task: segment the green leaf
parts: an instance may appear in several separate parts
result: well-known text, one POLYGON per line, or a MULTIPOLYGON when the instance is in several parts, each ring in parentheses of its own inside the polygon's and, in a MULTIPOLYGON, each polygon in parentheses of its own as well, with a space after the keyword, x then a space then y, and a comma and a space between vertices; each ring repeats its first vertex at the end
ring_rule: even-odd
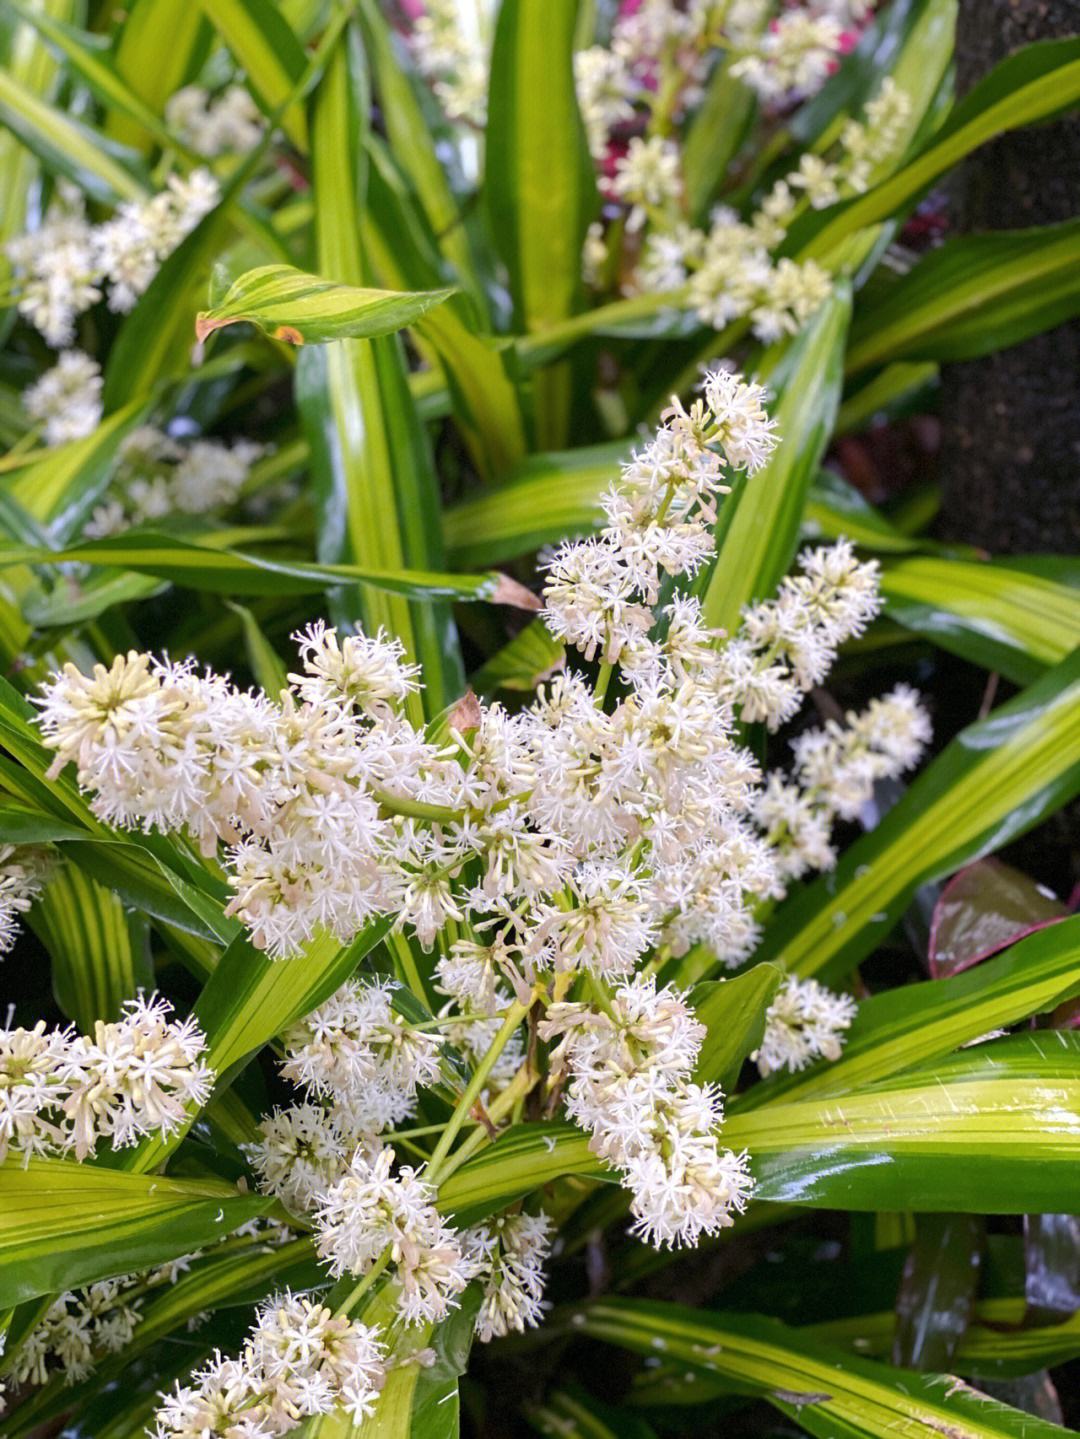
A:
POLYGON ((469 236, 441 160, 435 138, 425 120, 412 70, 403 66, 395 52, 392 31, 375 0, 361 0, 359 10, 364 38, 389 149, 411 183, 432 235, 438 237, 439 249, 449 261, 460 283, 466 290, 478 316, 486 318, 488 308, 486 296, 478 276, 469 236))
POLYGON ((1061 1212, 1071 1206, 1072 1178, 1080 1151, 1080 1037, 1052 1029, 994 1041, 844 1095, 784 1100, 731 1116, 723 1126, 723 1143, 749 1151, 757 1198, 782 1203, 868 1211, 971 1212, 989 1214, 1061 1212))
MULTIPOLYGON (((252 91, 268 115, 274 114, 291 96, 304 71, 305 61, 303 48, 278 5, 269 0, 198 0, 205 14, 222 37, 247 77, 252 91)), ((293 103, 286 111, 281 123, 289 137, 301 152, 307 148, 307 128, 302 106, 293 103)))
MULTIPOLYGON (((15 132, 0 129, 0 191, 6 199, 0 215, 0 242, 7 241, 24 230, 31 187, 38 173, 38 163, 35 155, 22 144, 15 132)), ((7 32, 4 60, 8 75, 20 86, 21 92, 51 100, 59 79, 59 66, 30 26, 13 21, 7 32)), ((58 20, 71 20, 75 12, 77 0, 38 0, 37 9, 48 13, 58 20)), ((10 267, 0 243, 0 274, 6 276, 10 267)))
POLYGON ((12 5, 28 22, 33 24, 55 52, 68 62, 106 109, 120 114, 133 121, 144 137, 148 137, 167 148, 177 143, 166 124, 129 86, 113 65, 99 55, 101 40, 89 32, 53 19, 46 13, 11 0, 12 5))
POLYGON ((645 1420, 631 1410, 606 1404, 575 1386, 568 1389, 558 1389, 544 1397, 543 1402, 529 1405, 525 1411, 526 1417, 539 1434, 555 1439, 655 1439, 655 1432, 645 1420))
POLYGON ((999 1403, 948 1376, 920 1374, 860 1359, 759 1316, 703 1312, 657 1301, 610 1298, 587 1305, 572 1315, 574 1331, 655 1358, 660 1353, 692 1371, 723 1381, 728 1391, 761 1397, 818 1439, 875 1439, 892 1434, 921 1439, 944 1435, 949 1439, 1058 1439, 1069 1431, 999 1403))
POLYGON ((1025 561, 1022 569, 1007 561, 989 563, 921 556, 886 564, 880 581, 887 616, 952 652, 988 668, 998 669, 1016 683, 1027 683, 1080 647, 1080 562, 1048 557, 1025 561))
POLYGON ((888 361, 965 360, 1003 349, 1080 314, 1080 220, 1041 228, 955 238, 929 254, 886 291, 880 300, 857 311, 846 362, 848 375, 888 361))
POLYGON ((774 350, 762 370, 780 389, 779 401, 771 407, 780 441, 768 464, 758 474, 745 478, 722 506, 718 523, 716 560, 697 582, 707 624, 733 633, 738 627, 743 605, 770 594, 788 567, 797 546, 806 494, 830 438, 840 397, 843 354, 851 303, 849 289, 840 285, 791 345, 774 350))
POLYGON ((469 565, 482 556, 497 556, 504 561, 565 537, 585 536, 605 522, 598 503, 602 492, 618 480, 620 466, 629 456, 631 446, 625 440, 565 451, 539 454, 527 458, 499 490, 474 494, 443 511, 443 534, 449 556, 455 565, 469 565))
POLYGON ((51 878, 32 912, 31 923, 51 956, 53 987, 60 1007, 82 1032, 93 1032, 94 1021, 118 1019, 124 999, 132 997, 140 987, 152 988, 152 969, 143 951, 137 925, 127 918, 120 897, 72 865, 62 865, 51 878))
POLYGON ((458 1226, 474 1223, 511 1202, 562 1176, 580 1175, 595 1179, 612 1178, 610 1174, 589 1148, 589 1135, 571 1125, 564 1123, 522 1123, 516 1125, 492 1144, 468 1160, 445 1180, 439 1189, 438 1207, 453 1215, 458 1226))
POLYGON ((938 379, 939 366, 932 362, 904 364, 899 362, 887 366, 858 387, 844 399, 837 417, 837 434, 841 435, 858 432, 869 427, 879 418, 905 415, 912 411, 922 413, 938 379))
POLYGON ((125 1375, 132 1362, 164 1337, 185 1332, 189 1320, 227 1306, 250 1303, 289 1285, 304 1289, 324 1274, 315 1263, 311 1239, 304 1237, 274 1248, 247 1246, 220 1254, 213 1249, 172 1282, 152 1292, 141 1301, 139 1322, 122 1352, 99 1358, 89 1379, 77 1383, 63 1382, 70 1377, 58 1372, 46 1386, 31 1393, 11 1417, 11 1439, 22 1439, 47 1420, 68 1410, 78 1411, 94 1394, 125 1375))
POLYGON ((722 187, 729 167, 748 132, 755 109, 755 94, 743 81, 730 73, 730 61, 721 60, 715 67, 700 105, 694 112, 688 126, 682 148, 683 183, 690 214, 697 223, 703 222, 711 205, 722 187))
POLYGON ((273 337, 294 344, 321 344, 349 338, 370 338, 389 335, 413 323, 429 309, 443 302, 453 291, 445 289, 414 293, 361 288, 312 275, 286 265, 265 265, 242 274, 229 288, 222 301, 197 316, 196 333, 200 341, 212 332, 239 322, 251 322, 273 337))
POLYGON ((533 692, 541 681, 562 669, 565 663, 565 649, 561 642, 552 636, 541 617, 531 622, 491 657, 470 678, 471 687, 479 694, 488 695, 500 689, 533 692))
MULTIPOLYGON (((577 106, 573 62, 578 0, 504 0, 498 12, 491 64, 483 195, 496 247, 507 268, 518 331, 536 332, 573 314, 581 293, 581 252, 586 230, 599 205, 594 172, 577 106)), ((538 443, 548 447, 565 441, 571 394, 571 372, 556 366, 534 376, 538 443)))
MULTIPOLYGON (((115 68, 132 92, 157 116, 163 116, 168 99, 193 76, 211 37, 211 31, 198 5, 186 0, 133 0, 127 11, 115 49, 115 68), (161 36, 168 36, 168 44, 161 43, 161 36)), ((145 150, 151 148, 152 142, 144 127, 120 113, 110 112, 106 118, 106 133, 126 144, 145 150)))
POLYGON ((360 582, 391 594, 420 599, 484 600, 530 610, 539 609, 539 603, 525 587, 496 572, 478 575, 418 572, 407 570, 385 571, 354 564, 323 565, 303 560, 277 560, 145 530, 130 530, 116 536, 74 544, 62 550, 0 549, 0 567, 29 563, 84 563, 156 576, 193 589, 226 594, 271 595, 320 593, 360 582))
POLYGON ((114 461, 124 438, 147 416, 148 403, 140 402, 127 405, 102 421, 91 435, 51 450, 40 460, 22 469, 8 484, 8 493, 27 513, 47 527, 51 535, 60 542, 83 525, 110 480, 114 461))
POLYGON ((165 1262, 220 1239, 251 1219, 275 1211, 275 1202, 265 1196, 241 1194, 233 1186, 214 1180, 173 1179, 158 1175, 135 1175, 60 1159, 32 1158, 25 1165, 13 1156, 0 1166, 0 1308, 165 1262))
POLYGON ((694 1077, 701 1081, 716 1081, 726 1093, 735 1085, 743 1062, 759 1045, 764 1033, 766 1012, 784 976, 776 965, 756 965, 745 973, 734 978, 702 982, 691 991, 690 1001, 699 1021, 707 1026, 694 1077))
POLYGON ((1080 39, 1064 39, 1031 44, 1004 59, 954 108, 947 121, 907 165, 864 195, 813 216, 791 230, 787 247, 804 258, 827 256, 838 244, 857 231, 893 216, 966 155, 999 133, 1050 119, 1070 109, 1080 98, 1080 39))
POLYGON ((1073 918, 1025 938, 1000 955, 951 978, 932 980, 892 989, 861 1001, 840 1060, 758 1084, 729 1103, 731 1113, 758 1109, 780 1101, 841 1095, 943 1056, 987 1034, 1039 1014, 1049 1013, 1060 1003, 1080 992, 1080 918, 1073 918))
POLYGON ((14 74, 0 69, 0 119, 39 159, 47 169, 70 179, 89 196, 107 205, 146 198, 146 184, 140 173, 139 157, 106 137, 85 122, 74 118, 58 109, 19 81, 14 74))
MULTIPOLYGON (((297 399, 311 451, 321 560, 349 562, 381 570, 411 566, 439 568, 441 561, 437 486, 427 440, 409 389, 400 341, 391 336, 373 341, 349 339, 333 346, 303 349, 296 370, 297 399)), ((365 205, 363 143, 367 106, 362 60, 352 31, 336 48, 314 102, 312 128, 319 268, 352 284, 364 285, 368 274, 356 218, 365 205)), ((448 607, 411 605, 403 598, 363 586, 337 598, 334 616, 341 622, 360 619, 372 633, 384 625, 424 667, 426 687, 422 696, 410 696, 410 717, 418 722, 439 712, 460 695, 463 673, 456 633, 448 607)))
POLYGON ((917 778, 879 825, 846 850, 835 871, 796 891, 780 908, 766 931, 756 957, 774 960, 793 972, 826 978, 846 973, 886 937, 917 887, 956 870, 962 864, 1000 847, 1080 792, 1080 652, 1076 652, 1019 695, 958 735, 917 778))

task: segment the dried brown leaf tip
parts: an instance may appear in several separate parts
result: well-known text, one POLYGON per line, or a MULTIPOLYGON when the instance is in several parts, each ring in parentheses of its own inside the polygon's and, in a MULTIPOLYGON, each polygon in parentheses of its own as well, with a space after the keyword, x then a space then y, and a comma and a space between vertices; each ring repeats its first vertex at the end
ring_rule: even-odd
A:
POLYGON ((528 588, 506 574, 498 574, 491 598, 493 603, 504 605, 538 613, 543 607, 542 601, 528 588))

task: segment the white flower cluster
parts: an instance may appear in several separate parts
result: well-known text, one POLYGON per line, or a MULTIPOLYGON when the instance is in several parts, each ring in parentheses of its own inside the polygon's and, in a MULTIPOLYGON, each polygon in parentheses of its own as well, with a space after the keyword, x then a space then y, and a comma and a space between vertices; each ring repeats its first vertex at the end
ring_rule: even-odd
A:
POLYGON ((101 396, 103 384, 100 367, 93 359, 80 351, 70 350, 61 354, 56 365, 44 372, 38 380, 23 393, 22 402, 27 414, 42 426, 45 444, 51 447, 89 436, 96 429, 103 412, 101 396))
POLYGON ((890 693, 872 701, 862 714, 848 713, 844 726, 831 719, 824 728, 805 731, 792 742, 796 765, 791 780, 772 774, 758 801, 754 814, 777 858, 784 879, 798 878, 809 870, 831 869, 836 861, 830 835, 835 818, 855 819, 879 780, 898 777, 917 765, 931 736, 930 720, 916 691, 901 684, 890 693))
POLYGON ((116 1148, 132 1145, 148 1134, 170 1135, 186 1122, 189 1106, 207 1103, 215 1076, 203 1058, 207 1040, 193 1019, 169 1020, 170 1006, 163 998, 139 998, 128 1001, 118 1022, 97 1021, 93 1036, 80 1035, 71 1030, 47 1030, 43 1020, 32 1029, 0 1029, 0 1163, 10 1151, 26 1156, 74 1151, 77 1160, 85 1159, 103 1136, 116 1148))
POLYGON ((369 982, 348 981, 324 1004, 291 1027, 284 1035, 286 1055, 281 1074, 309 1092, 306 1101, 274 1112, 260 1125, 260 1139, 247 1148, 264 1191, 272 1193, 294 1212, 306 1212, 345 1173, 358 1145, 372 1162, 381 1150, 377 1135, 414 1113, 417 1089, 435 1083, 439 1077, 442 1036, 412 1027, 392 1008, 393 982, 377 980, 369 982))
POLYGON ((308 1418, 342 1408, 357 1424, 372 1413, 386 1376, 385 1350, 373 1328, 333 1313, 326 1306, 287 1291, 262 1305, 240 1357, 233 1360, 216 1353, 208 1365, 193 1376, 194 1382, 166 1394, 156 1414, 152 1439, 272 1439, 298 1428, 308 1418))
MULTIPOLYGON (((774 598, 749 607, 734 638, 711 631, 687 586, 715 554, 712 526, 734 470, 758 471, 777 443, 760 388, 718 368, 689 410, 675 401, 604 501, 606 528, 555 553, 545 587, 547 627, 601 667, 596 682, 565 672, 516 715, 468 697, 437 744, 406 717, 418 676, 395 641, 310 627, 300 637, 301 667, 278 699, 135 652, 86 677, 69 665, 44 690, 42 728, 58 769, 72 760, 98 814, 116 825, 188 832, 209 855, 225 844, 234 910, 272 956, 294 955, 323 927, 347 942, 372 916, 384 914, 427 949, 439 944, 434 983, 449 1001, 434 1022, 406 1024, 386 982, 352 981, 286 1036, 285 1075, 306 1090, 301 1103, 270 1115, 251 1154, 262 1184, 295 1210, 314 1212, 320 1251, 336 1272, 369 1276, 392 1265, 407 1320, 439 1318, 474 1276, 485 1278, 481 1333, 535 1321, 543 1250, 537 1224, 459 1234, 439 1216, 424 1172, 396 1167, 393 1126, 414 1111, 418 1089, 437 1083, 447 1044, 485 1066, 485 1106, 529 1073, 521 1031, 503 1032, 510 999, 549 1006, 540 1037, 561 1035, 552 1105, 568 1085, 567 1111, 592 1132, 595 1150, 624 1174, 640 1233, 657 1243, 688 1243, 731 1222, 750 1190, 744 1159, 719 1145, 720 1092, 691 1080, 701 1030, 682 997, 635 973, 641 963, 704 944, 729 965, 753 951, 759 901, 780 896, 792 870, 790 837, 763 808, 771 791, 735 735, 738 721, 782 724, 826 673, 839 645, 877 613, 877 571, 843 543, 807 552, 774 598), (563 1003, 576 975, 596 1002, 563 1003)), ((923 739, 918 709, 894 695, 880 702, 871 724, 852 718, 848 769, 910 763, 923 739)), ((825 807, 806 738, 796 766, 799 799, 825 807)))
POLYGON ((818 1058, 834 1061, 840 1057, 846 1031, 855 1017, 857 1006, 851 996, 834 993, 811 978, 803 980, 790 975, 783 982, 767 1012, 765 1030, 761 1045, 752 1057, 763 1077, 784 1069, 796 1073, 818 1058))
POLYGON ((320 1198, 316 1214, 317 1250, 335 1276, 368 1274, 379 1261, 393 1262, 400 1289, 396 1310, 405 1324, 439 1322, 454 1308, 478 1268, 467 1254, 462 1235, 446 1224, 434 1206, 435 1190, 408 1165, 391 1174, 394 1152, 386 1147, 372 1160, 361 1150, 354 1155, 346 1174, 320 1198))
POLYGON ((204 157, 211 158, 224 153, 247 151, 259 143, 263 132, 263 120, 259 110, 247 89, 241 85, 230 86, 219 96, 213 97, 201 86, 189 85, 176 92, 166 104, 165 121, 187 148, 204 157))
POLYGON ((410 33, 410 42, 420 73, 428 79, 448 118, 482 127, 486 119, 489 64, 494 20, 493 7, 480 0, 464 6, 452 0, 425 0, 423 13, 416 18, 410 33))
POLYGON ((264 447, 244 439, 229 444, 203 438, 184 444, 154 426, 142 426, 127 436, 120 447, 118 464, 103 503, 95 508, 83 532, 89 538, 104 538, 134 526, 148 525, 173 515, 198 515, 236 503, 254 462, 264 454, 264 447))
POLYGON ((475 1323, 476 1335, 484 1343, 513 1331, 521 1332, 540 1323, 546 1306, 543 1300, 545 1276, 543 1267, 551 1247, 551 1220, 544 1214, 519 1213, 502 1216, 466 1231, 464 1239, 476 1276, 483 1284, 483 1295, 475 1323))
POLYGON ((732 1224, 734 1214, 742 1212, 752 1188, 746 1157, 719 1145, 716 1132, 724 1115, 719 1087, 690 1081, 705 1031, 684 998, 670 988, 657 991, 653 977, 640 976, 618 989, 603 1012, 581 1003, 551 1004, 539 1031, 545 1038, 563 1037, 552 1059, 565 1065, 569 1073, 567 1112, 592 1134, 591 1148, 620 1171, 633 1196, 634 1229, 648 1242, 671 1247, 696 1244, 702 1234, 713 1234, 732 1224))
POLYGON ((839 646, 849 638, 861 634, 880 609, 877 562, 858 562, 850 543, 841 541, 801 553, 799 560, 800 574, 784 576, 777 597, 754 605, 745 611, 741 628, 720 653, 721 690, 740 711, 744 722, 764 721, 772 731, 795 716, 807 691, 822 683, 834 663, 839 646))
POLYGON ((37 846, 0 845, 0 954, 10 952, 20 932, 20 919, 31 907, 42 891, 53 864, 52 855, 47 849, 37 846))
POLYGON ((99 1281, 83 1289, 62 1294, 52 1303, 41 1320, 20 1344, 13 1357, 10 1376, 16 1384, 44 1385, 50 1374, 50 1361, 58 1364, 66 1384, 74 1384, 88 1376, 102 1355, 122 1351, 130 1341, 141 1318, 140 1312, 129 1296, 138 1286, 136 1277, 99 1281))
POLYGON ((732 68, 732 73, 742 79, 765 101, 775 103, 807 98, 819 91, 854 38, 846 5, 833 3, 810 3, 783 9, 764 26, 744 27, 735 31, 732 38, 736 51, 741 53, 732 68))
MULTIPOLYGON (((746 316, 756 337, 765 344, 798 332, 833 290, 830 275, 813 260, 774 259, 773 253, 806 203, 815 208, 827 207, 847 195, 866 189, 879 165, 894 153, 903 140, 910 111, 910 98, 887 77, 875 98, 866 104, 864 121, 850 120, 841 131, 838 156, 833 161, 812 153, 803 154, 798 168, 776 182, 748 223, 725 205, 713 211, 709 230, 699 230, 683 221, 674 202, 679 192, 679 156, 671 141, 646 143, 665 145, 670 164, 667 196, 648 200, 651 224, 638 266, 626 288, 642 292, 683 292, 702 322, 719 330, 746 316)), ((638 203, 637 215, 644 216, 640 193, 625 190, 622 167, 629 164, 634 145, 647 144, 636 140, 616 171, 615 192, 638 203)))
POLYGON ((107 288, 109 308, 121 312, 129 311, 152 280, 162 262, 219 200, 218 182, 209 171, 200 168, 187 177, 170 176, 166 189, 148 200, 124 202, 111 220, 95 226, 87 220, 81 195, 73 186, 62 186, 41 227, 7 242, 6 252, 13 268, 13 287, 19 311, 56 349, 72 345, 76 318, 103 297, 107 288))

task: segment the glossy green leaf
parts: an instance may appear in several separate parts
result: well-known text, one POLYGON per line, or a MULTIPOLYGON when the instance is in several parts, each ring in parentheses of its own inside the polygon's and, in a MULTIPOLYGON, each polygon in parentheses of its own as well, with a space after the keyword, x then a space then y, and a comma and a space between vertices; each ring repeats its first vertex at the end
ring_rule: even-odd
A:
POLYGON ((938 380, 939 368, 935 362, 911 363, 898 362, 886 366, 847 396, 841 405, 837 418, 837 435, 861 432, 881 419, 903 416, 913 410, 925 409, 938 380))
MULTIPOLYGON (((252 90, 268 114, 274 114, 292 95, 305 67, 303 48, 278 5, 271 0, 198 0, 205 14, 221 36, 248 77, 252 90)), ((283 116, 282 125, 291 140, 302 152, 307 146, 307 128, 302 106, 290 105, 283 116)))
POLYGON ((1070 1206, 1069 1187, 1080 1147, 1080 1037, 1048 1029, 992 1041, 850 1093, 779 1101, 727 1119, 723 1129, 724 1143, 749 1151, 757 1198, 776 1202, 857 1210, 957 1211, 990 1214, 1058 1212, 1070 1206))
POLYGON ((851 235, 896 213, 966 155, 1001 132, 1050 119, 1072 107, 1080 98, 1080 39, 1066 39, 1036 43, 1022 48, 998 64, 953 110, 946 122, 905 166, 867 193, 808 219, 804 225, 794 227, 789 237, 789 247, 804 257, 823 257, 851 235))
POLYGON ((117 893, 101 885, 73 865, 61 865, 49 881, 34 908, 31 922, 51 956, 53 988, 61 1008, 82 1032, 92 1032, 95 1020, 118 1019, 124 999, 132 997, 140 987, 153 988, 152 970, 140 944, 136 942, 137 924, 129 921, 117 893))
POLYGON ((829 439, 840 399, 843 352, 850 312, 850 292, 840 286, 791 345, 773 352, 773 363, 762 365, 763 373, 781 393, 771 409, 780 442, 767 465, 756 475, 745 478, 722 506, 717 531, 716 561, 695 581, 707 624, 734 633, 744 604, 770 594, 786 570, 797 547, 805 499, 829 439))
POLYGON ((589 1135, 571 1125, 562 1123, 517 1124, 495 1142, 468 1160, 439 1187, 439 1207, 455 1217, 456 1225, 469 1225, 547 1183, 566 1175, 581 1175, 593 1178, 612 1178, 610 1174, 589 1149, 589 1135))
POLYGON ((965 360, 1005 348, 1080 314, 1080 221, 1028 230, 959 237, 930 253, 884 293, 880 300, 857 313, 845 366, 849 375, 887 361, 965 360))
POLYGON ((878 825, 845 851, 834 872, 798 889, 780 908, 766 930, 757 958, 775 960, 798 974, 844 975, 883 940, 918 886, 957 869, 962 864, 998 848, 1071 799, 1080 789, 1080 654, 1076 652, 1019 695, 958 735, 920 775, 878 825))
POLYGON ((691 991, 690 1002, 700 1022, 707 1027, 698 1058, 695 1075, 698 1080, 718 1082, 725 1091, 733 1087, 743 1062, 760 1044, 764 1032, 766 1011, 783 978, 783 973, 776 965, 755 965, 744 974, 733 978, 703 982, 691 991))
POLYGON ((1080 562, 1050 557, 1025 561, 1022 569, 1006 561, 991 563, 922 556, 887 563, 880 584, 888 617, 964 658, 1000 671, 1018 684, 1032 680, 1080 646, 1080 562))
POLYGON ((724 1382, 728 1391, 762 1398, 818 1439, 874 1439, 893 1434, 919 1439, 1058 1439, 1069 1431, 998 1402, 947 1376, 920 1374, 860 1359, 759 1316, 705 1312, 656 1301, 606 1298, 580 1309, 572 1316, 574 1330, 651 1357, 667 1356, 689 1369, 724 1382))
POLYGON ((0 567, 28 563, 83 563, 153 575, 193 589, 226 594, 269 595, 319 593, 360 582, 391 594, 427 599, 485 600, 531 610, 539 608, 538 600, 522 586, 495 571, 480 575, 381 570, 353 564, 323 565, 301 560, 278 560, 148 531, 127 531, 117 536, 71 545, 61 550, 0 549, 0 567))
POLYGON ((360 288, 315 276, 285 265, 266 265, 248 271, 232 284, 220 302, 197 316, 196 333, 200 341, 214 331, 241 322, 253 323, 273 337, 294 344, 318 344, 350 338, 368 339, 391 334, 414 322, 433 306, 441 303, 453 292, 446 289, 416 293, 360 288))
POLYGON ((695 111, 687 129, 682 149, 683 180, 689 212, 696 222, 702 223, 724 182, 728 168, 746 135, 754 113, 755 101, 753 92, 745 82, 732 74, 730 62, 722 59, 715 67, 701 104, 695 111))
POLYGON ((843 1094, 945 1055, 990 1033, 1045 1012, 1080 992, 1080 919, 1070 919, 1019 941, 1004 953, 956 976, 897 987, 861 1001, 839 1060, 761 1083, 731 1101, 729 1110, 743 1112, 781 1101, 843 1094))
POLYGON ((275 1202, 263 1196, 239 1193, 233 1186, 214 1180, 173 1179, 162 1176, 128 1174, 70 1160, 33 1158, 25 1165, 13 1156, 0 1166, 0 1306, 7 1306, 183 1256, 226 1235, 254 1217, 275 1211, 275 1202))

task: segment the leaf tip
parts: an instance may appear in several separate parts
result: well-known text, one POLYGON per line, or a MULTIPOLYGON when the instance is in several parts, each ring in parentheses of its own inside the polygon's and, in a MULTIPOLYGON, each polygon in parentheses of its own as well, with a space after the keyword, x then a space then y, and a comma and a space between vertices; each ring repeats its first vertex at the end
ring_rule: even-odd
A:
POLYGON ((525 586, 507 575, 497 572, 491 596, 491 602, 533 612, 539 612, 543 607, 541 600, 525 586))

